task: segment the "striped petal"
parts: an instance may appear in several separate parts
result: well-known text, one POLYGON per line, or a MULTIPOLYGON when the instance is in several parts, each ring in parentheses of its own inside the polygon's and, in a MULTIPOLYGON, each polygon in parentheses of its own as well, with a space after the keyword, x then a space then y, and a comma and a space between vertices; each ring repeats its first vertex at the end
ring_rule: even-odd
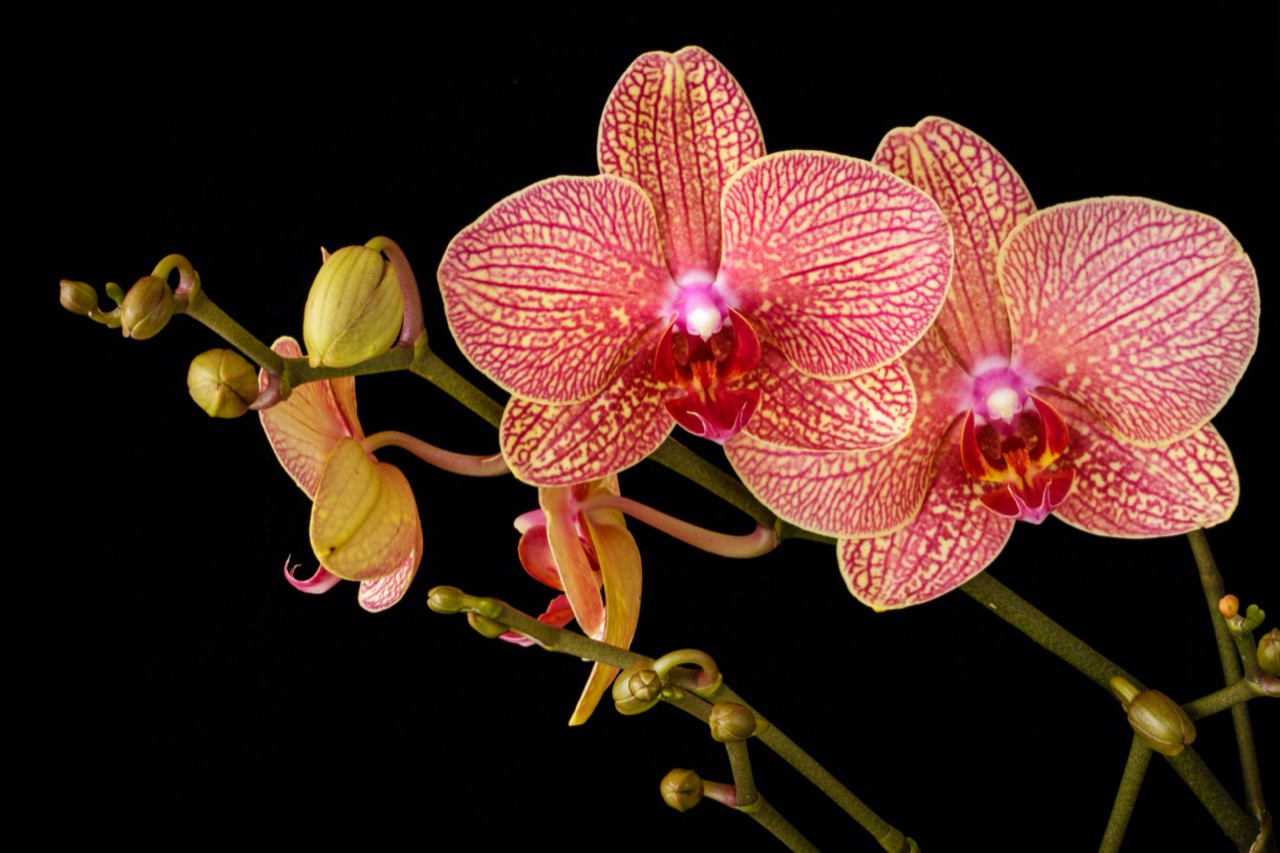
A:
POLYGON ((745 165, 764 154, 763 140, 754 112, 735 80, 712 56, 700 48, 688 47, 675 54, 657 52, 641 55, 618 82, 605 107, 599 134, 599 164, 601 172, 627 179, 642 187, 654 204, 663 249, 672 277, 678 281, 685 272, 713 272, 719 267, 721 242, 719 197, 726 180, 745 165))
POLYGON ((918 515, 909 525, 886 537, 841 540, 838 549, 839 565, 852 595, 877 611, 896 609, 923 603, 952 590, 984 570, 1004 548, 1015 522, 990 511, 978 500, 981 489, 963 468, 955 429, 941 457, 937 473, 918 515))
POLYGON ((820 152, 783 152, 755 161, 729 180, 723 195, 724 251, 719 280, 734 308, 763 323, 787 359, 806 374, 841 379, 887 363, 909 349, 931 325, 944 299, 951 270, 951 235, 938 206, 922 191, 867 162, 820 152))
POLYGON ((1017 227, 1001 251, 998 268, 1010 310, 1015 365, 1091 408, 1107 421, 1119 437, 1146 446, 1158 446, 1191 435, 1225 404, 1257 345, 1259 298, 1256 276, 1247 256, 1223 225, 1212 217, 1139 198, 1104 198, 1066 204, 1042 211, 1017 227))
POLYGON ((1211 425, 1163 448, 1138 448, 1119 440, 1099 420, 1082 407, 1065 400, 1055 402, 1070 425, 1070 447, 1066 460, 1077 470, 1075 489, 1055 514, 1069 524, 1095 534, 1133 538, 1174 535, 1218 524, 1230 518, 1239 499, 1239 483, 1233 460, 1224 440, 1211 425))
POLYGON ((544 181, 505 199, 456 236, 447 249, 438 272, 448 323, 462 351, 477 367, 507 391, 530 400, 558 404, 582 401, 602 389, 617 371, 626 352, 651 324, 668 322, 661 307, 672 299, 674 288, 662 260, 652 204, 634 184, 609 176, 589 178, 563 177, 544 181))
POLYGON ((582 631, 592 638, 599 639, 603 633, 605 622, 604 602, 601 595, 601 576, 594 569, 580 539, 577 518, 578 514, 573 488, 547 488, 539 490, 539 503, 546 514, 548 541, 563 588, 582 631))
MULTIPOLYGON (((314 499, 325 459, 341 439, 350 438, 360 442, 364 437, 357 419, 353 377, 314 382, 298 386, 286 400, 259 413, 261 422, 275 455, 289 474, 308 496, 314 499)), ((287 358, 301 358, 301 349, 293 338, 281 337, 271 346, 274 351, 287 358)), ((265 387, 266 379, 265 371, 259 371, 259 388, 265 387)))
POLYGON ((419 567, 423 548, 421 529, 419 525, 417 532, 417 540, 415 548, 392 574, 379 579, 362 581, 359 586, 358 599, 359 605, 368 612, 380 612, 398 603, 407 591, 419 567))
POLYGON ((998 151, 977 134, 944 119, 930 116, 911 128, 898 128, 885 136, 873 161, 928 193, 939 205, 951 227, 954 238, 954 270, 946 302, 936 322, 945 343, 963 366, 970 370, 986 356, 1009 356, 1011 345, 1009 325, 996 273, 998 250, 1015 226, 1035 212, 1034 204, 1022 180, 998 151))

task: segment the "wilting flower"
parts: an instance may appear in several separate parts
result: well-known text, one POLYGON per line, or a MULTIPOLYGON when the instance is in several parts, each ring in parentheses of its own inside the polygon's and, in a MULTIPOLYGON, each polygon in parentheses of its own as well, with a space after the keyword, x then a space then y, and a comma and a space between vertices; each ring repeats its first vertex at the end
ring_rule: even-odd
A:
MULTIPOLYGON (((532 577, 565 594, 556 597, 539 620, 559 628, 576 618, 584 634, 614 646, 628 649, 636 630, 641 596, 641 561, 636 543, 626 528, 622 513, 612 508, 586 505, 595 494, 618 494, 617 477, 612 477, 568 487, 538 489, 541 509, 521 516, 515 524, 522 534, 519 546, 520 561, 532 577)), ((618 670, 596 662, 569 724, 577 726, 588 719, 618 670)), ((522 635, 511 633, 503 638, 527 644, 522 635)))
MULTIPOLYGON (((423 542, 422 530, 414 498, 406 478, 396 467, 377 461, 365 447, 366 439, 357 417, 353 377, 302 384, 284 401, 260 412, 262 424, 278 460, 313 502, 309 537, 320 567, 309 580, 298 580, 286 564, 285 577, 298 589, 315 593, 326 592, 341 579, 360 581, 359 604, 368 611, 380 611, 396 603, 405 593, 421 562, 423 542)), ((284 336, 273 343, 273 350, 286 358, 302 357, 297 341, 284 336)))
POLYGON ((1208 421, 1227 400, 1257 345, 1258 289, 1248 258, 1223 224, 1207 216, 1140 198, 1102 198, 1060 205, 1037 213, 1019 176, 983 138, 945 120, 933 118, 888 134, 874 161, 931 192, 944 211, 956 236, 954 275, 946 304, 932 330, 905 357, 921 401, 911 431, 902 442, 882 450, 856 453, 787 453, 751 439, 726 448, 737 471, 761 499, 794 523, 841 537, 839 560, 852 594, 878 610, 912 605, 943 594, 980 572, 1000 553, 1017 519, 1039 523, 1051 512, 1087 532, 1126 537, 1163 536, 1217 524, 1231 516, 1239 487, 1229 450, 1208 421))
POLYGON ((789 448, 854 450, 882 446, 902 436, 915 406, 912 385, 898 357, 926 331, 943 299, 951 261, 951 240, 941 214, 926 193, 866 162, 822 152, 792 151, 766 156, 755 114, 734 79, 705 51, 691 46, 676 54, 646 53, 623 75, 606 104, 597 145, 601 176, 552 178, 501 201, 453 240, 438 271, 449 323, 465 355, 513 396, 500 427, 503 451, 516 474, 540 485, 567 485, 607 475, 634 464, 657 448, 677 422, 694 433, 725 443, 741 432, 789 448))

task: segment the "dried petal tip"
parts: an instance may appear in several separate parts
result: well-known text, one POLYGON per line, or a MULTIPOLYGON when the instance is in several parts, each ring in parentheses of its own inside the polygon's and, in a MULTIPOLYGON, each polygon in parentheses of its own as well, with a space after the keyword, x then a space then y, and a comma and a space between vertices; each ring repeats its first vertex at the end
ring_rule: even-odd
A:
POLYGON ((702 798, 704 791, 703 781, 697 773, 691 770, 677 768, 664 775, 660 785, 660 792, 665 804, 680 812, 684 812, 698 804, 702 798))
POLYGON ((1183 752, 1185 747, 1193 743, 1196 737, 1194 724, 1180 706, 1166 695, 1155 690, 1147 690, 1138 694, 1128 705, 1128 720, 1134 730, 1151 749, 1164 755, 1175 756, 1183 752))
POLYGON ((1221 598, 1218 604, 1218 609, 1224 618, 1230 619, 1238 613, 1239 607, 1239 599, 1234 595, 1228 594, 1221 598))
POLYGON ((144 340, 154 336, 166 326, 174 313, 174 294, 167 282, 154 276, 145 276, 137 281, 125 295, 121 308, 121 326, 124 337, 139 340, 144 340))
POLYGON ((1259 665, 1263 671, 1273 676, 1280 676, 1280 628, 1273 628, 1270 632, 1263 636, 1258 643, 1257 658, 1259 665))
POLYGON ((238 353, 229 349, 215 348, 202 353, 192 360, 188 373, 187 382, 190 395, 194 402, 211 417, 222 418, 233 418, 243 415, 257 396, 258 388, 256 369, 238 353))
POLYGON ((75 314, 87 317, 98 310, 97 294, 91 286, 83 282, 67 280, 60 280, 60 302, 63 307, 75 314))
POLYGON ((395 267, 386 261, 381 252, 362 246, 348 246, 328 255, 310 290, 304 313, 303 334, 310 362, 314 366, 344 367, 362 362, 387 350, 395 341, 400 331, 404 310, 404 300, 395 267))
POLYGON ((746 740, 765 731, 769 726, 765 720, 756 716, 752 710, 740 704, 721 701, 712 707, 709 720, 712 738, 718 742, 728 743, 746 740))

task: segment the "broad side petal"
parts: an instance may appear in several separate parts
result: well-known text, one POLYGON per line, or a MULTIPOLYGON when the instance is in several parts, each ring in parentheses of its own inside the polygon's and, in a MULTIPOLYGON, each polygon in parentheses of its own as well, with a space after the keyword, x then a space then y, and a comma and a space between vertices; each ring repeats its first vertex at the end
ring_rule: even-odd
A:
MULTIPOLYGON (((349 377, 343 379, 308 383, 295 388, 289 398, 280 403, 259 412, 261 422, 277 459, 308 497, 314 498, 322 467, 327 456, 342 438, 363 438, 355 413, 354 380, 349 377)), ((294 338, 282 337, 273 344, 272 349, 285 358, 301 357, 301 350, 294 338)), ((265 387, 266 377, 262 371, 259 376, 260 388, 265 387)))
POLYGON ((592 567, 579 534, 576 508, 571 488, 546 488, 538 490, 540 503, 547 516, 547 530, 549 542, 564 590, 580 627, 585 634, 596 639, 600 639, 605 623, 605 612, 600 590, 601 578, 592 567))
POLYGON ((421 530, 416 547, 405 559, 398 569, 386 577, 374 580, 360 582, 358 600, 359 605, 368 612, 381 612, 399 602, 407 591, 418 569, 422 554, 421 530))
POLYGON ((1102 416, 1121 437, 1144 446, 1157 446, 1186 437, 1206 423, 1228 399, 1257 345, 1259 294, 1252 263, 1222 223, 1205 215, 1138 198, 1103 198, 1061 205, 1036 214, 1015 230, 1000 253, 999 274, 1009 303, 1016 367, 1041 378, 1044 384, 1071 396, 1102 416))
POLYGON ((465 355, 482 371, 510 393, 532 400, 560 404, 580 401, 599 391, 612 377, 633 341, 651 324, 670 320, 661 314, 674 289, 661 257, 652 205, 642 191, 631 183, 608 176, 589 178, 561 177, 538 183, 502 201, 451 241, 438 272, 449 326, 465 355))
POLYGON ((805 373, 826 378, 845 378, 884 364, 901 355, 927 331, 944 301, 952 266, 952 236, 937 204, 919 189, 868 162, 826 153, 796 151, 770 155, 751 164, 728 181, 723 198, 725 245, 720 277, 732 306, 763 323, 786 357, 805 373))
POLYGON ((887 537, 842 540, 837 548, 840 567, 852 595, 879 612, 923 603, 954 589, 984 570, 1004 548, 1015 522, 990 511, 978 499, 981 488, 962 468, 958 441, 949 444, 921 510, 912 523, 887 537))
POLYGON ((1240 497, 1236 468, 1226 443, 1211 425, 1163 448, 1138 448, 1116 439, 1105 426, 1084 409, 1067 401, 1055 402, 1070 425, 1070 446, 1065 460, 1077 470, 1073 492, 1056 512, 1060 519, 1087 532, 1117 537, 1140 538, 1181 534, 1200 527, 1210 527, 1229 519, 1240 497))
POLYGON ((721 246, 719 197, 727 179, 748 163, 764 154, 763 140, 754 112, 735 80, 710 54, 698 47, 688 47, 675 54, 656 52, 642 55, 622 77, 609 97, 601 120, 598 157, 601 172, 621 177, 640 185, 653 201, 667 264, 674 279, 689 271, 714 274, 719 267, 721 246))
POLYGON ((501 449, 513 473, 522 481, 541 486, 564 486, 596 479, 637 464, 661 445, 676 424, 662 402, 669 390, 655 379, 653 368, 654 348, 662 330, 656 327, 646 336, 607 387, 596 396, 584 402, 560 406, 535 403, 515 397, 508 401, 500 429, 501 449))
POLYGON ((950 225, 954 239, 954 270, 945 305, 935 321, 948 347, 965 367, 970 369, 985 357, 1010 355, 1009 321, 996 274, 996 262, 1000 247, 1016 225, 1036 210, 1025 184, 1001 154, 982 137, 945 119, 930 116, 911 128, 898 128, 888 133, 877 149, 874 162, 925 191, 938 203, 950 225))
POLYGON ((880 448, 899 440, 911 425, 916 406, 915 390, 909 374, 901 359, 849 379, 830 380, 815 378, 802 373, 789 362, 776 347, 762 342, 761 365, 752 375, 763 395, 757 411, 744 428, 745 432, 766 443, 803 450, 844 451, 880 448))

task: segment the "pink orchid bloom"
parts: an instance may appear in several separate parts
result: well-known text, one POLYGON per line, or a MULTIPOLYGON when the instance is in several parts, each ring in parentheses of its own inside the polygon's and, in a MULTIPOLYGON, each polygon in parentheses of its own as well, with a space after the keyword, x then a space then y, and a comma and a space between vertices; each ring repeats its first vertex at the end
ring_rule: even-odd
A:
POLYGON ((1230 517, 1238 498, 1237 474, 1225 442, 1207 422, 1226 402, 1256 347, 1259 297, 1252 264, 1227 229, 1211 217, 1140 198, 1097 198, 1036 211, 1019 176, 993 147, 973 133, 934 117, 887 134, 874 161, 932 193, 955 232, 955 269, 947 302, 933 328, 906 357, 921 403, 906 439, 883 450, 855 453, 785 453, 755 440, 725 448, 740 476, 762 500, 789 521, 840 537, 839 561, 852 594, 876 610, 918 604, 952 590, 983 570, 1002 550, 1017 519, 1038 523, 1051 513, 1088 532, 1121 537, 1166 536, 1220 523, 1230 517))
MULTIPOLYGON (((313 502, 310 526, 311 545, 321 565, 310 579, 298 580, 286 562, 285 577, 296 588, 309 593, 325 593, 342 579, 360 582, 358 601, 363 608, 376 613, 398 602, 409 586, 420 564, 423 545, 422 530, 414 497, 405 476, 396 467, 377 461, 365 446, 366 439, 356 415, 354 379, 350 377, 304 384, 294 389, 288 399, 260 412, 261 421, 275 454, 288 473, 313 502)), ((282 336, 271 349, 288 359, 302 357, 296 340, 282 336)), ((260 386, 266 386, 266 373, 260 373, 260 386)))
MULTIPOLYGON (((540 509, 520 516, 515 525, 522 534, 518 552, 523 566, 532 577, 565 594, 555 597, 539 620, 559 628, 576 618, 582 631, 590 637, 621 648, 629 648, 638 622, 642 576, 639 550, 624 521, 622 513, 612 508, 583 506, 594 494, 619 494, 616 476, 565 488, 539 488, 540 509)), ((568 724, 577 726, 587 721, 617 672, 616 668, 596 663, 568 724)), ((512 631, 502 638, 526 646, 534 641, 512 631)))
POLYGON ((599 129, 599 177, 553 177, 506 198, 454 238, 438 271, 448 320, 461 349, 473 363, 512 395, 501 425, 501 446, 514 473, 538 485, 561 486, 605 476, 637 463, 658 447, 676 425, 723 444, 741 433, 788 448, 853 450, 884 446, 902 436, 915 410, 913 387, 899 356, 924 334, 943 301, 951 263, 951 239, 940 211, 927 194, 867 162, 822 152, 792 151, 766 156, 755 114, 733 77, 706 51, 692 46, 675 54, 645 53, 625 73, 608 99, 599 129))

